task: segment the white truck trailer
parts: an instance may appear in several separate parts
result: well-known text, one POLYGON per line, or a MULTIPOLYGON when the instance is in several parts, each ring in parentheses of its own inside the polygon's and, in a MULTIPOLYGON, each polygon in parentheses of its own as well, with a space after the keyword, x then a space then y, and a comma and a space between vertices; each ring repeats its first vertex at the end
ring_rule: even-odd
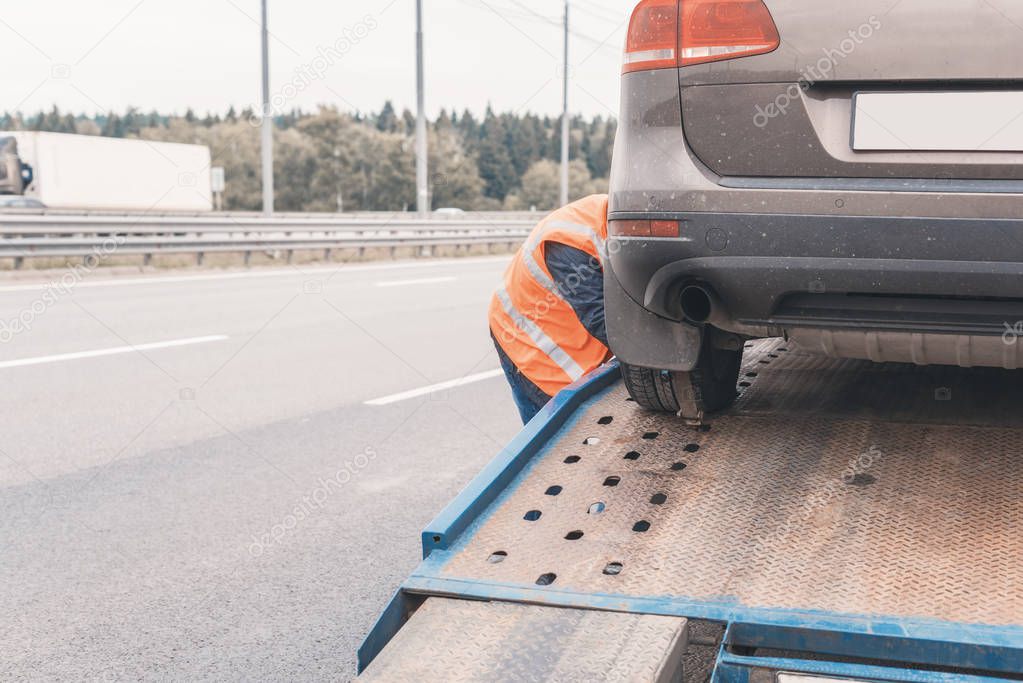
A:
POLYGON ((211 154, 208 146, 57 133, 16 131, 0 133, 0 137, 9 136, 17 140, 18 155, 32 170, 32 179, 24 190, 25 196, 36 198, 52 209, 129 211, 210 211, 212 207, 210 179, 211 154))

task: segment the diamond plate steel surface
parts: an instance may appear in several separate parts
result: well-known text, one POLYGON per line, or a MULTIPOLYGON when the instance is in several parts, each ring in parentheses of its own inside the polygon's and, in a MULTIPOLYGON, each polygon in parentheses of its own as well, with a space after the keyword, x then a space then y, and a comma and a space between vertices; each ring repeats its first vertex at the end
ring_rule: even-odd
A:
POLYGON ((680 680, 680 664, 686 648, 686 619, 512 604, 429 598, 358 679, 372 681, 552 681, 588 683, 601 680, 666 682, 680 680))
POLYGON ((706 431, 689 428, 676 419, 640 411, 619 385, 589 407, 517 481, 442 569, 441 576, 530 585, 550 583, 550 589, 705 600, 733 599, 749 607, 822 610, 846 614, 881 615, 997 625, 1023 625, 1023 372, 873 365, 868 362, 835 360, 806 354, 775 340, 748 348, 737 406, 711 419, 706 431))

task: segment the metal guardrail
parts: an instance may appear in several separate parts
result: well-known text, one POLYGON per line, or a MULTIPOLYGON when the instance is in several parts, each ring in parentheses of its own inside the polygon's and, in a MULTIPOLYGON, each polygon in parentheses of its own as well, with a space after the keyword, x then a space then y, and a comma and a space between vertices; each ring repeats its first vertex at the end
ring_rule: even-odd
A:
MULTIPOLYGON (((33 215, 55 218, 61 217, 134 218, 145 216, 152 218, 221 218, 235 220, 242 220, 264 218, 263 213, 256 211, 174 211, 78 210, 47 208, 34 209, 33 208, 0 208, 0 215, 33 215)), ((340 213, 326 212, 295 212, 275 211, 273 219, 283 219, 364 220, 368 219, 397 220, 418 219, 416 212, 403 211, 356 211, 340 213)), ((434 212, 428 215, 428 220, 440 220, 452 222, 468 222, 484 220, 528 220, 535 221, 548 213, 543 211, 469 211, 460 213, 434 212)))
POLYGON ((31 257, 106 257, 116 255, 143 255, 146 264, 154 254, 193 253, 200 264, 205 253, 229 252, 244 253, 246 264, 253 252, 283 253, 289 261, 295 251, 323 250, 326 259, 332 250, 386 248, 393 253, 399 248, 410 247, 428 250, 438 246, 468 247, 474 245, 515 245, 522 241, 542 214, 469 214, 420 219, 391 214, 362 214, 358 216, 339 214, 288 214, 269 218, 252 214, 161 215, 89 214, 7 212, 0 214, 0 258, 12 258, 16 268, 31 257))

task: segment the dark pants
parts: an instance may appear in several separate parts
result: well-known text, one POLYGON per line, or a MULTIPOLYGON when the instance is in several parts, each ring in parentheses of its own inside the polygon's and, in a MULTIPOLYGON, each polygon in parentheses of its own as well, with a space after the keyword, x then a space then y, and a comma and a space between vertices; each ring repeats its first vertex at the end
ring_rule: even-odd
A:
POLYGON ((520 372, 497 342, 494 340, 495 345, 501 366, 510 385, 515 402, 524 425, 528 423, 551 398, 520 372))

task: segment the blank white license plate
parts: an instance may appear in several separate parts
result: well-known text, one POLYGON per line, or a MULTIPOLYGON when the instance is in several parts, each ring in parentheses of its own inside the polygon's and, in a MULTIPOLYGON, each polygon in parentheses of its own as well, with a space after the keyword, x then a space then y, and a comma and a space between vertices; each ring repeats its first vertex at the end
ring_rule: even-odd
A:
POLYGON ((984 92, 856 93, 853 99, 853 119, 852 146, 854 150, 925 151, 1023 151, 1023 91, 982 91, 984 92))

